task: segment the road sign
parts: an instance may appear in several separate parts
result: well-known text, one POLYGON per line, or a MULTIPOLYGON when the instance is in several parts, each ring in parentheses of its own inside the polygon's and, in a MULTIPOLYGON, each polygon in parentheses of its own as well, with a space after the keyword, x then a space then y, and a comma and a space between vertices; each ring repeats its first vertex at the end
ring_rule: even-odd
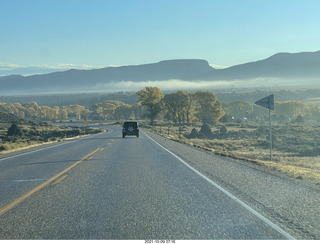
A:
POLYGON ((269 109, 270 110, 274 110, 274 95, 272 94, 255 102, 255 104, 256 104, 269 109))
POLYGON ((86 125, 87 123, 87 121, 83 121, 83 125, 86 125))
POLYGON ((272 160, 272 134, 271 117, 271 110, 274 110, 274 95, 272 94, 255 102, 255 104, 256 104, 269 109, 269 131, 270 149, 270 160, 272 160))

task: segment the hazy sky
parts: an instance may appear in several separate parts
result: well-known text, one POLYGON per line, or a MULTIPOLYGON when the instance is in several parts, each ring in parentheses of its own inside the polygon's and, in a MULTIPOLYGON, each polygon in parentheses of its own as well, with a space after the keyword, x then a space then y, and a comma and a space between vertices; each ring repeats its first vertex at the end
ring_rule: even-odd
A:
POLYGON ((50 68, 63 67, 105 67, 111 65, 144 64, 170 59, 205 59, 211 64, 222 66, 227 66, 254 61, 266 58, 278 52, 291 52, 314 51, 320 50, 320 0, 314 0, 162 0, 39 0, 0 0, 0 69, 44 66, 50 68))

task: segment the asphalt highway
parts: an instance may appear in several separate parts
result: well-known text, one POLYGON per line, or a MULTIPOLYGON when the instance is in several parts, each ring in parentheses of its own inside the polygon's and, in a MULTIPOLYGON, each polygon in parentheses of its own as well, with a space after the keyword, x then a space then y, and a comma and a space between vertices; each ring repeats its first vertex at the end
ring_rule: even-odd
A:
MULTIPOLYGON (((0 239, 75 239, 166 240, 255 239, 316 239, 320 237, 317 231, 319 209, 316 204, 319 199, 317 190, 309 189, 301 193, 297 198, 305 197, 312 198, 308 203, 309 211, 302 205, 300 211, 289 205, 287 216, 284 207, 278 202, 286 202, 277 190, 272 197, 271 191, 260 185, 275 184, 287 193, 289 186, 284 187, 286 180, 246 166, 233 160, 216 156, 192 147, 169 141, 149 132, 140 132, 140 138, 132 137, 121 138, 121 127, 109 126, 106 133, 58 143, 0 157, 0 239), (313 218, 308 223, 299 225, 301 211, 305 218, 313 218), (260 184, 251 182, 252 177, 260 184)), ((294 182, 288 182, 292 189, 298 189, 294 182)))

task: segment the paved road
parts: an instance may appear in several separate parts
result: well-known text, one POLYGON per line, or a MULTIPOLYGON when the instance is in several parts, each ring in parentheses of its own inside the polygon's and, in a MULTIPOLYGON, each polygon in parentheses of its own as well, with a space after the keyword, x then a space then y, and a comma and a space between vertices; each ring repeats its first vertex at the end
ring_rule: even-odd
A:
MULTIPOLYGON (((273 205, 284 199, 280 196, 271 196, 266 188, 258 190, 260 184, 265 184, 272 180, 279 184, 276 177, 240 164, 232 160, 219 157, 190 147, 166 140, 150 133, 141 133, 140 138, 132 137, 121 138, 121 127, 108 127, 109 132, 72 141, 61 143, 0 159, 0 239, 175 239, 288 239, 292 238, 315 239, 320 237, 317 233, 317 216, 305 226, 297 226, 294 220, 297 216, 288 204, 288 217, 281 215, 277 209, 284 206, 273 205), (237 173, 264 180, 258 184, 253 184, 249 178, 243 179, 237 173), (225 180, 230 178, 240 181, 232 183, 225 180), (241 184, 247 185, 241 189, 241 184), (236 175, 231 177, 227 174, 236 175)), ((311 216, 319 212, 312 204, 317 200, 315 196, 309 204, 311 216)), ((300 212, 308 212, 303 216, 308 217, 309 211, 303 207, 300 212)), ((312 189, 308 189, 308 194, 314 195, 312 189)))

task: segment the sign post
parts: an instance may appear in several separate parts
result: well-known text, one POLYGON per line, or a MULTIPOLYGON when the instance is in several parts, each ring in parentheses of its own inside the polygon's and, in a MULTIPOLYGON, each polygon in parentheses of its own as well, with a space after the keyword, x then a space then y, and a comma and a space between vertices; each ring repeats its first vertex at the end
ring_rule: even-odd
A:
POLYGON ((255 104, 269 109, 269 129, 270 147, 270 160, 272 160, 272 134, 271 117, 271 110, 274 110, 274 95, 272 94, 255 102, 255 104))
POLYGON ((83 121, 83 124, 84 134, 85 136, 85 126, 87 123, 87 121, 83 121))

